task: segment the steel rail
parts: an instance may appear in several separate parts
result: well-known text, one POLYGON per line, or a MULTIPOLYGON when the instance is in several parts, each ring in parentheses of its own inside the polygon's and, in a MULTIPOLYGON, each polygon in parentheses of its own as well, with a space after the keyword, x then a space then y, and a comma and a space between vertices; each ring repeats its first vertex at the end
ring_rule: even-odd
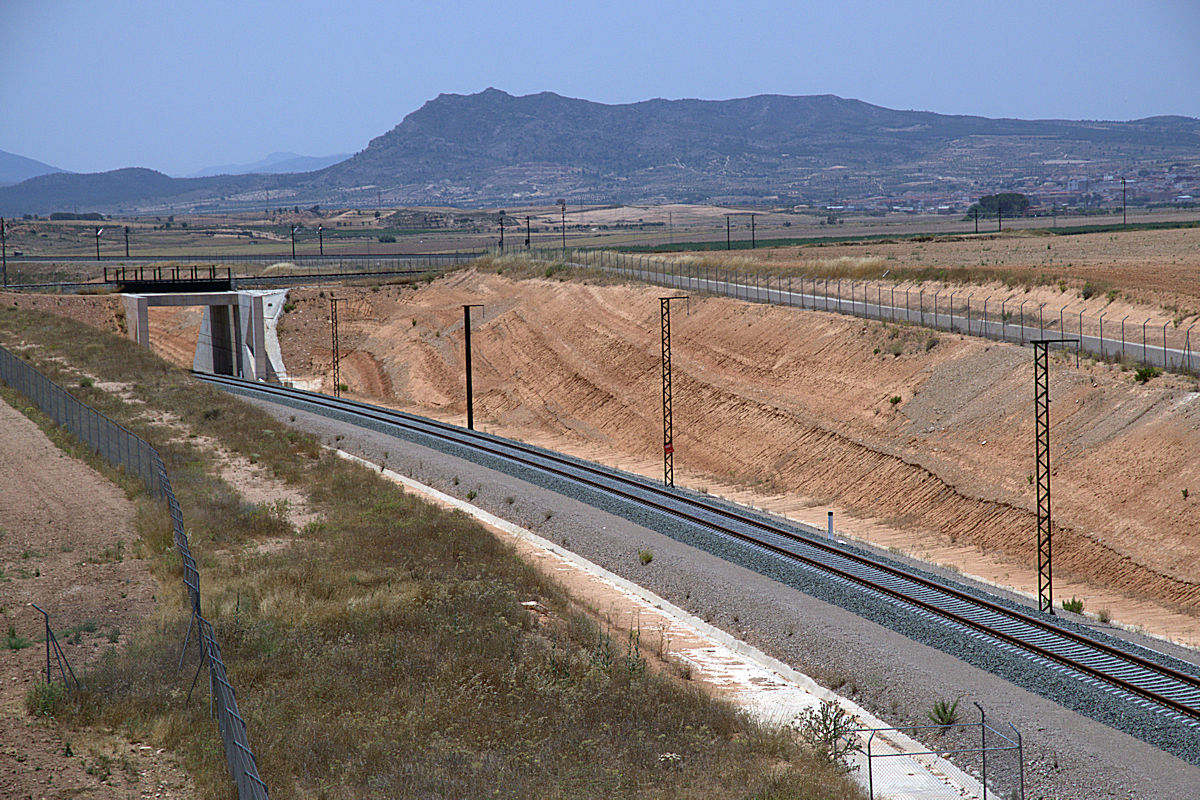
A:
POLYGON ((1200 721, 1200 679, 1037 617, 842 548, 814 536, 805 536, 729 508, 678 495, 652 484, 513 441, 471 431, 450 424, 350 400, 337 400, 320 394, 198 372, 197 378, 245 393, 278 397, 392 425, 429 437, 452 440, 457 445, 521 464, 687 521, 896 600, 1077 671, 1129 693, 1151 701, 1192 720, 1200 721), (761 533, 756 535, 720 524, 721 519, 761 533), (817 556, 796 551, 798 547, 817 551, 817 556))

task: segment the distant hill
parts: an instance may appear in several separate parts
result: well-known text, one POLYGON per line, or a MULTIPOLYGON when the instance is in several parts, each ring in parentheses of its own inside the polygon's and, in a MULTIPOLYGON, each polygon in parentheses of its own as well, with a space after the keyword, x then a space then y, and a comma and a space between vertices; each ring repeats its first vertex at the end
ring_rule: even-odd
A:
POLYGON ((107 172, 82 174, 59 173, 32 178, 16 185, 0 188, 0 214, 15 215, 19 213, 87 212, 130 213, 160 207, 167 210, 187 204, 199 205, 250 192, 278 191, 284 182, 276 176, 221 176, 205 178, 174 178, 147 168, 126 168, 107 172))
POLYGON ((894 110, 828 95, 794 97, 770 95, 723 101, 655 100, 623 105, 604 105, 545 93, 516 97, 491 89, 472 95, 444 94, 429 102, 355 156, 320 173, 323 181, 342 186, 371 182, 395 189, 401 196, 425 201, 464 202, 510 198, 550 199, 563 194, 607 200, 703 200, 781 196, 820 201, 899 192, 936 184, 968 190, 1002 185, 1005 178, 1047 171, 1047 162, 1126 163, 1200 157, 1200 120, 1182 117, 1159 117, 1131 122, 1024 121, 894 110))
POLYGON ((0 190, 0 212, 124 208, 229 209, 284 205, 363 206, 383 204, 501 205, 551 202, 562 196, 573 202, 700 202, 821 203, 949 194, 973 197, 1072 175, 1134 174, 1140 168, 1190 170, 1200 159, 1200 120, 1169 115, 1127 122, 998 119, 895 110, 830 95, 800 96, 765 95, 722 101, 656 99, 632 104, 605 105, 546 92, 518 97, 492 88, 473 95, 443 94, 429 101, 353 157, 311 172, 184 179, 104 173, 108 176, 51 176, 0 190))
POLYGON ((27 179, 41 175, 65 172, 58 168, 33 159, 0 150, 0 186, 18 183, 27 179))
POLYGON ((351 156, 347 153, 324 156, 305 156, 289 152, 275 152, 256 162, 244 164, 233 164, 207 167, 188 176, 193 178, 223 175, 258 174, 274 174, 310 172, 335 164, 351 156))

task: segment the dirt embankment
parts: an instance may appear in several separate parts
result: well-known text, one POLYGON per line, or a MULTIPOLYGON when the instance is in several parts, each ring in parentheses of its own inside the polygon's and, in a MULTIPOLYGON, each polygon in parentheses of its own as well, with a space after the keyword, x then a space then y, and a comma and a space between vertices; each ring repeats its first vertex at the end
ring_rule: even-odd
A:
MULTIPOLYGON (((1031 353, 1016 346, 827 314, 698 297, 672 313, 677 481, 732 495, 749 488, 747 499, 805 519, 823 519, 825 508, 836 508, 842 529, 1028 592, 1036 592, 1031 353)), ((341 381, 363 399, 463 422, 462 303, 483 303, 473 314, 476 420, 480 427, 655 475, 661 471, 658 289, 642 287, 585 285, 572 281, 523 280, 467 272, 418 288, 340 288, 341 381)), ((1056 588, 1059 596, 1080 595, 1089 610, 1111 609, 1114 618, 1200 644, 1200 497, 1200 392, 1193 381, 1164 376, 1142 387, 1118 367, 1074 362, 1062 355, 1052 363, 1052 390, 1056 588)), ((328 300, 321 289, 301 289, 289 295, 296 307, 280 321, 281 345, 290 375, 332 390, 328 300)), ((151 344, 183 365, 191 364, 190 321, 163 313, 152 318, 151 344)))
MULTIPOLYGON (((839 507, 866 521, 875 537, 1026 591, 1036 588, 1031 364, 1028 350, 970 338, 716 298, 696 298, 673 312, 676 465, 694 486, 751 486, 788 506, 839 507)), ((654 474, 661 451, 658 290, 464 274, 418 289, 362 290, 341 316, 344 379, 354 394, 423 413, 460 418, 463 413, 462 303, 484 303, 474 318, 476 420, 488 429, 604 458, 654 474)), ((1079 591, 1092 611, 1108 605, 1119 618, 1123 595, 1131 600, 1126 617, 1153 626, 1144 602, 1200 614, 1200 501, 1188 495, 1200 485, 1200 395, 1191 381, 1162 377, 1143 387, 1117 367, 1074 363, 1062 356, 1052 366, 1055 562, 1061 590, 1079 591)), ((285 362, 296 377, 328 380, 328 304, 312 289, 292 293, 296 308, 280 325, 285 362)), ((1169 631, 1179 639, 1196 639, 1177 624, 1169 631)))

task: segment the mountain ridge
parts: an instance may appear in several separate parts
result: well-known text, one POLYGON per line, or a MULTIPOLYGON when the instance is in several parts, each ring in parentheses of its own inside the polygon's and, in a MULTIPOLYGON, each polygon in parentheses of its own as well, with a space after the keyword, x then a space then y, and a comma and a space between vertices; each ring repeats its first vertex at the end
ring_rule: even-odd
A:
POLYGON ((1200 120, 1172 114, 1127 121, 1020 120, 892 109, 830 94, 797 96, 769 94, 726 100, 660 99, 609 105, 547 92, 518 96, 492 88, 473 94, 439 93, 349 158, 311 172, 176 179, 174 185, 149 177, 140 197, 125 175, 106 190, 104 181, 85 176, 0 189, 0 213, 24 204, 42 212, 68 199, 93 211, 117 208, 262 208, 268 189, 280 204, 308 206, 399 205, 474 205, 553 202, 560 196, 575 202, 843 202, 858 198, 981 194, 1004 189, 1031 176, 1050 176, 1068 164, 1097 173, 1200 161, 1200 120))

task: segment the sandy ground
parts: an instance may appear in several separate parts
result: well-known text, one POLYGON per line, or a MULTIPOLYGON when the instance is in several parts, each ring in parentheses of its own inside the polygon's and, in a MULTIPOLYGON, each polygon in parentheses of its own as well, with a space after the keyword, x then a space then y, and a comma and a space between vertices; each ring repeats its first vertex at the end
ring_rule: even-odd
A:
MULTIPOLYGON (((893 329, 841 317, 705 297, 673 317, 677 480, 823 524, 826 509, 836 509, 839 530, 940 562, 1028 594, 1036 591, 1030 366, 1028 350, 944 333, 927 351, 927 331, 893 329)), ((480 427, 655 475, 662 474, 657 289, 500 278, 466 272, 418 289, 337 290, 349 299, 341 313, 343 381, 361 398, 461 422, 464 416, 461 304, 483 302, 474 320, 476 421, 480 427)), ((1200 486, 1200 405, 1191 381, 1165 377, 1141 387, 1117 367, 1059 361, 1052 368, 1053 397, 1056 595, 1084 599, 1086 609, 1191 644, 1200 643, 1199 507, 1182 489, 1200 486)), ((327 300, 315 289, 292 292, 296 308, 279 325, 289 372, 318 383, 329 375, 327 300)))
MULTIPOLYGON (((109 648, 116 646, 154 609, 157 586, 144 560, 137 558, 132 506, 122 491, 85 465, 62 454, 26 416, 0 402, 0 482, 6 489, 0 493, 0 600, 6 629, 28 640, 41 640, 45 624, 30 602, 47 610, 68 660, 78 674, 109 648)), ((43 643, 34 641, 27 648, 0 650, 4 666, 0 688, 0 796, 7 798, 62 797, 117 798, 194 796, 189 780, 167 755, 145 743, 131 742, 106 731, 64 729, 28 716, 23 703, 28 690, 44 678, 45 652, 43 643)))
POLYGON ((1076 291, 1087 280, 1102 288, 1114 287, 1125 295, 1170 308, 1177 306, 1194 314, 1200 311, 1200 288, 1195 279, 1200 267, 1200 251, 1195 245, 1197 234, 1194 228, 1150 231, 1138 230, 1065 236, 980 234, 929 242, 899 240, 811 245, 738 252, 739 257, 749 255, 778 267, 844 258, 879 260, 878 272, 897 267, 934 268, 957 267, 1007 270, 1032 277, 1068 278, 1076 291))

